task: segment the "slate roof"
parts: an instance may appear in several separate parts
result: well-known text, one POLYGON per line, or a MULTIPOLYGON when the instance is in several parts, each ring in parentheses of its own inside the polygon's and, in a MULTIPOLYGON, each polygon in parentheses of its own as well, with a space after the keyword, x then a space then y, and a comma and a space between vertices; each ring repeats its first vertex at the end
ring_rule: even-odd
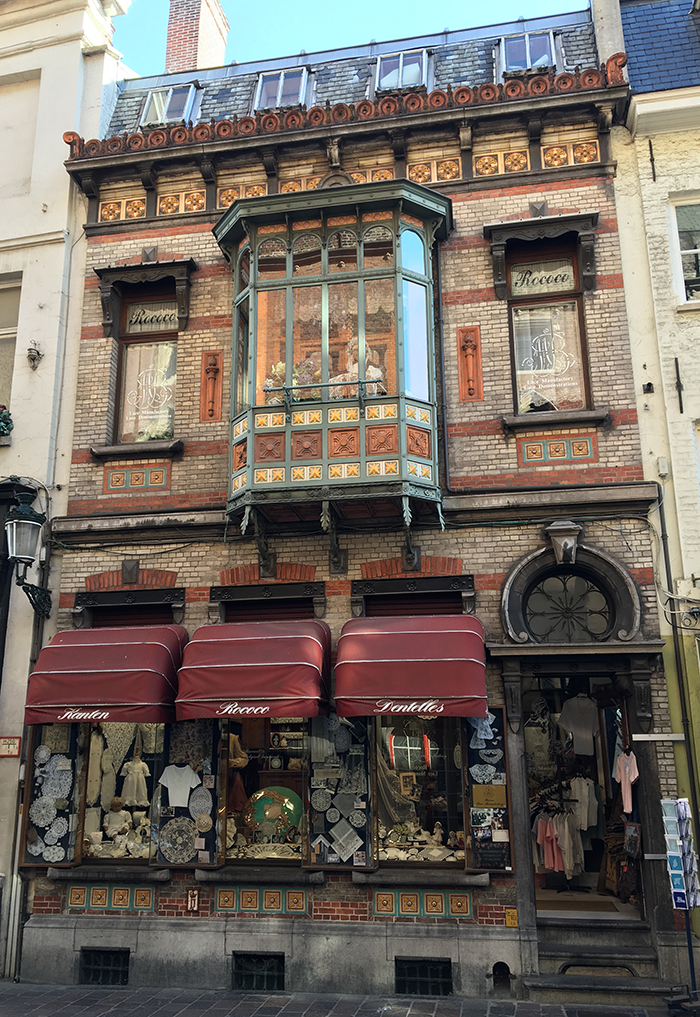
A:
POLYGON ((575 13, 412 38, 263 61, 230 65, 217 69, 135 79, 123 82, 105 137, 136 131, 145 98, 150 89, 197 80, 203 89, 198 118, 200 122, 246 116, 251 113, 255 90, 260 72, 302 66, 310 67, 314 85, 312 104, 355 103, 371 94, 379 55, 426 48, 432 55, 432 77, 428 87, 436 89, 463 84, 476 85, 494 81, 494 47, 503 36, 539 31, 552 30, 561 36, 565 70, 598 65, 594 34, 589 11, 575 13))
POLYGON ((621 10, 625 47, 628 57, 628 74, 633 91, 639 93, 672 89, 700 84, 700 14, 690 14, 691 0, 632 0, 628 2, 622 0, 621 10))

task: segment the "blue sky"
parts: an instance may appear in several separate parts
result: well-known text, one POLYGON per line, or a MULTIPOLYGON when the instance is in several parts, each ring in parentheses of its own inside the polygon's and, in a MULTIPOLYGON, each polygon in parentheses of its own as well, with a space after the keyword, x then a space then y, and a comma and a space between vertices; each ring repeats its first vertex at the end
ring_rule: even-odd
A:
MULTIPOLYGON (((431 33, 448 28, 453 30, 516 20, 521 15, 529 18, 584 9, 587 5, 586 0, 504 0, 491 5, 460 0, 442 0, 438 7, 415 0, 356 0, 350 5, 328 4, 296 9, 280 0, 267 0, 263 9, 244 0, 222 0, 222 5, 231 26, 226 54, 226 62, 256 60, 324 49, 431 33), (241 19, 241 12, 252 12, 250 16, 241 19)), ((126 64, 142 76, 162 73, 164 69, 169 0, 133 0, 127 14, 115 18, 114 46, 123 53, 126 64)))

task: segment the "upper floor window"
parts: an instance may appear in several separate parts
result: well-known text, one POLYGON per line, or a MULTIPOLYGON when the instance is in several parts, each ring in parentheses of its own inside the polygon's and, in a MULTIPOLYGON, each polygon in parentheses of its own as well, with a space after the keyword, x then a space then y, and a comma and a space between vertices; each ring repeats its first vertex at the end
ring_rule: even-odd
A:
POLYGON ((533 69, 545 69, 558 66, 556 42, 552 32, 541 32, 537 33, 527 33, 501 38, 498 54, 498 62, 501 74, 518 72, 533 69))
POLYGON ((259 77, 254 104, 254 109, 268 109, 295 105, 303 102, 305 98, 308 74, 305 68, 295 68, 282 71, 263 73, 259 77))
POLYGON ((0 405, 9 407, 10 403, 13 374, 21 289, 16 281, 11 281, 4 283, 0 281, 0 405))
POLYGON ((400 88, 425 84, 427 60, 427 55, 423 49, 379 57, 377 72, 377 89, 383 90, 400 88))
POLYGON ((527 244, 524 250, 522 245, 514 245, 509 253, 507 267, 508 293, 513 344, 516 411, 520 413, 575 410, 585 408, 587 404, 581 289, 579 279, 578 260, 573 245, 558 250, 527 244))
POLYGON ((676 206, 676 215, 682 267, 685 298, 688 302, 700 300, 700 203, 676 206))
POLYGON ((193 118, 197 90, 193 84, 186 84, 164 89, 153 90, 148 94, 141 119, 141 125, 158 124, 185 121, 193 118))
POLYGON ((325 230, 290 232, 282 224, 278 236, 258 235, 251 251, 247 243, 239 257, 237 295, 236 412, 240 412, 249 405, 282 405, 289 402, 320 401, 405 394, 415 399, 430 400, 428 247, 422 229, 402 228, 398 211, 365 214, 360 223, 355 216, 342 216, 342 228, 330 221, 325 230), (249 323, 255 321, 255 348, 249 349, 249 323))
POLYGON ((176 375, 178 315, 175 297, 167 292, 160 296, 153 292, 143 292, 143 287, 133 286, 124 295, 120 333, 119 394, 117 430, 117 441, 126 443, 173 439, 174 435, 174 407, 176 375))

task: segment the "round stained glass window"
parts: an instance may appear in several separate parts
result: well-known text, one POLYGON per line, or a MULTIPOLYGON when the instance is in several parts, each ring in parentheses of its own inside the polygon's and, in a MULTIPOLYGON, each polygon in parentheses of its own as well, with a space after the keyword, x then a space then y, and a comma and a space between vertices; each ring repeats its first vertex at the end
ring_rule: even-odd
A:
POLYGON ((596 642, 608 638, 614 623, 614 612, 612 601, 603 588, 584 575, 567 572, 556 572, 539 579, 531 588, 525 602, 525 618, 533 639, 539 642, 554 642, 565 643, 596 642))

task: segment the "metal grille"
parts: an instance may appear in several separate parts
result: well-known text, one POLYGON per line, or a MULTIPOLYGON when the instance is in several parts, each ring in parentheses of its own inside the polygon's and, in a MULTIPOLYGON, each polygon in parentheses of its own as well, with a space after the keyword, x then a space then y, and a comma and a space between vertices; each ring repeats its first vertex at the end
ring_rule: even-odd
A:
POLYGON ((395 958, 395 992, 400 995, 424 995, 428 996, 443 995, 451 995, 453 991, 452 982, 451 961, 436 959, 417 959, 395 958))
POLYGON ((116 950, 82 949, 80 959, 79 983, 90 985, 127 985, 129 972, 129 950, 116 950))
POLYGON ((233 988, 248 991, 279 991, 284 990, 284 954, 268 954, 234 953, 233 958, 233 988))

